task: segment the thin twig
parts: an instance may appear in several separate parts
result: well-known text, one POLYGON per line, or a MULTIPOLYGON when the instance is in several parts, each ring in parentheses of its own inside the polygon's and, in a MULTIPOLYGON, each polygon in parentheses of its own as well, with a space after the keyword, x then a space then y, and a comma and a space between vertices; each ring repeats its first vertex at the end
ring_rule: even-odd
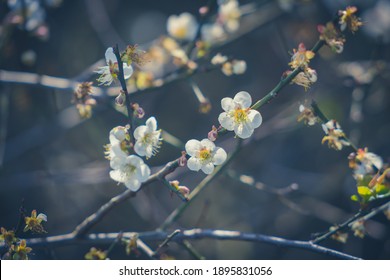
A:
POLYGON ((157 256, 162 248, 163 248, 168 245, 168 244, 175 236, 181 232, 178 228, 177 230, 176 230, 169 235, 167 237, 157 248, 153 253, 153 256, 157 256))
MULTIPOLYGON (((130 126, 130 135, 134 135, 133 134, 135 128, 134 117, 134 111, 131 105, 130 99, 125 79, 122 60, 121 61, 121 56, 119 50, 118 44, 116 44, 116 45, 113 49, 118 62, 118 67, 119 71, 118 75, 118 79, 121 85, 122 89, 122 91, 125 95, 125 102, 127 110, 128 122, 130 126)), ((134 138, 132 136, 130 141, 134 142, 134 138)))

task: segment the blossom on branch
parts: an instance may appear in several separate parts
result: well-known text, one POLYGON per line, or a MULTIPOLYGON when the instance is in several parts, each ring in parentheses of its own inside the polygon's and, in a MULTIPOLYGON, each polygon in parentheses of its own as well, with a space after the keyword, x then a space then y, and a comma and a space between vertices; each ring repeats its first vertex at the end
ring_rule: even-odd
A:
POLYGON ((252 101, 251 97, 249 93, 244 91, 240 91, 242 92, 237 93, 233 99, 228 97, 221 99, 221 106, 225 112, 221 113, 218 118, 218 120, 223 128, 229 131, 234 131, 237 136, 244 139, 250 137, 253 133, 255 128, 259 127, 262 122, 262 117, 260 113, 256 110, 250 108, 252 101))
POLYGON ((151 172, 150 169, 144 162, 141 158, 135 155, 131 155, 123 158, 122 156, 117 157, 115 161, 111 161, 110 164, 114 170, 110 171, 110 177, 115 181, 119 183, 123 183, 126 187, 135 192, 138 191, 142 183, 146 181, 149 177, 151 172))
POLYGON ((169 35, 177 39, 190 41, 194 39, 196 35, 197 29, 198 24, 195 18, 192 14, 186 12, 176 16, 178 15, 172 15, 168 18, 167 23, 167 28, 169 35))
POLYGON ((315 55, 316 54, 312 51, 308 50, 307 51, 305 45, 302 43, 300 43, 297 50, 295 49, 293 49, 293 54, 291 58, 291 62, 288 64, 292 67, 291 68, 295 69, 299 67, 305 68, 309 66, 308 65, 310 61, 315 55))
POLYGON ((354 174, 358 179, 362 179, 365 175, 373 175, 377 173, 383 166, 383 162, 382 158, 377 155, 373 153, 369 152, 367 148, 363 149, 360 149, 355 153, 350 154, 348 158, 349 160, 349 167, 354 170, 354 174))
POLYGON ((190 170, 197 171, 202 170, 206 174, 211 174, 214 170, 214 165, 220 165, 227 159, 227 155, 224 149, 216 146, 213 142, 207 139, 204 139, 200 141, 193 139, 188 141, 185 145, 186 152, 190 157, 187 162, 187 165, 190 170))
POLYGON ((357 8, 354 6, 349 6, 344 10, 340 10, 338 13, 340 17, 339 22, 341 31, 342 30, 343 31, 347 28, 353 33, 357 31, 363 24, 360 20, 355 14, 357 12, 357 8))
POLYGON ((238 1, 236 0, 230 0, 228 1, 219 1, 219 6, 218 19, 225 27, 227 31, 232 32, 236 31, 239 27, 240 22, 241 12, 238 1))
POLYGON ((38 215, 36 210, 33 210, 30 217, 25 217, 25 221, 26 225, 25 224, 24 232, 28 231, 29 230, 34 233, 46 233, 41 223, 44 221, 45 222, 47 222, 47 217, 45 214, 41 213, 38 215))
POLYGON ((327 44, 331 49, 333 51, 337 53, 341 53, 343 51, 345 40, 339 30, 335 28, 334 24, 331 22, 327 22, 326 26, 320 25, 317 26, 317 30, 319 31, 320 35, 320 39, 326 42, 327 44))
POLYGON ((326 142, 328 142, 328 146, 336 150, 341 150, 344 146, 348 146, 351 144, 344 138, 346 137, 339 124, 335 120, 331 120, 327 122, 328 123, 322 125, 322 127, 324 131, 327 135, 323 137, 322 142, 323 145, 326 142))
POLYGON ((134 147, 136 153, 141 156, 146 156, 146 158, 150 158, 156 154, 161 145, 161 129, 157 131, 157 122, 154 117, 150 117, 146 122, 146 124, 137 127, 134 132, 134 137, 136 140, 134 147))
MULTIPOLYGON (((300 72, 292 79, 291 83, 294 83, 303 87, 304 87, 305 91, 309 89, 311 85, 313 85, 317 80, 317 72, 309 67, 307 67, 303 70, 305 71, 300 72)), ((283 76, 286 77, 292 73, 292 72, 293 71, 289 70, 285 72, 283 76)))
MULTIPOLYGON (((114 80, 118 78, 119 70, 118 62, 115 54, 112 47, 110 47, 106 50, 105 57, 107 65, 107 66, 100 67, 99 70, 95 71, 96 73, 100 74, 100 76, 97 80, 99 83, 99 85, 107 85, 105 86, 111 85, 111 84, 114 80)), ((124 79, 128 79, 133 73, 133 69, 131 65, 129 65, 125 62, 123 62, 123 69, 124 79)))

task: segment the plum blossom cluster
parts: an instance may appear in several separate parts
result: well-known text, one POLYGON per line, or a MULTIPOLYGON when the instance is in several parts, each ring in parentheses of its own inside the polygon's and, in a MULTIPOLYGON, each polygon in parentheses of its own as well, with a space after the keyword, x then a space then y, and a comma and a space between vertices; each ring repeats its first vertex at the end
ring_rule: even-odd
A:
POLYGON ((357 8, 353 6, 349 6, 344 10, 340 10, 338 13, 339 16, 338 27, 335 23, 331 22, 326 23, 326 25, 318 25, 317 28, 320 34, 320 40, 325 41, 327 45, 331 48, 331 50, 337 53, 341 53, 344 48, 345 39, 341 32, 345 31, 348 28, 352 33, 356 32, 363 24, 360 20, 355 14, 357 12, 357 8))
POLYGON ((110 144, 105 146, 106 152, 106 158, 110 160, 110 166, 114 170, 110 171, 110 176, 113 180, 123 184, 132 191, 138 191, 142 183, 146 181, 149 177, 151 172, 149 167, 139 156, 146 156, 146 158, 152 157, 157 153, 161 143, 161 130, 157 130, 157 123, 156 118, 152 117, 147 120, 145 125, 137 126, 132 137, 129 132, 130 127, 119 126, 112 129, 109 136, 110 144), (133 136, 136 141, 134 144, 131 140, 133 136), (138 156, 131 153, 133 150, 138 156))
POLYGON ((363 149, 359 149, 356 153, 352 153, 349 157, 350 162, 349 163, 350 167, 354 170, 354 177, 357 183, 357 194, 351 196, 351 199, 360 203, 364 207, 369 202, 376 199, 386 197, 390 195, 390 168, 382 169, 384 165, 382 159, 376 154, 368 152, 367 148, 363 149))
MULTIPOLYGON (((304 87, 306 91, 311 85, 317 81, 317 74, 315 70, 309 67, 310 60, 316 55, 312 50, 307 50, 304 44, 300 43, 297 49, 293 49, 293 53, 289 65, 294 70, 300 68, 302 71, 297 74, 291 82, 304 87)), ((293 71, 289 70, 284 73, 284 77, 290 75, 293 71)))
MULTIPOLYGON (((226 38, 227 33, 234 32, 239 28, 241 13, 239 4, 237 0, 218 1, 218 13, 215 21, 206 23, 202 25, 200 30, 201 38, 206 44, 211 45, 223 40, 226 38)), ((187 12, 185 12, 179 15, 171 15, 167 21, 167 30, 169 35, 174 38, 183 41, 191 41, 196 39, 199 24, 195 16, 187 12)), ((209 12, 208 8, 204 7, 199 10, 202 16, 209 12)))
POLYGON ((218 138, 218 133, 222 128, 228 131, 233 131, 237 137, 244 139, 248 138, 253 134, 254 130, 260 126, 262 122, 262 116, 258 111, 251 108, 252 99, 249 93, 244 91, 241 91, 234 96, 234 98, 226 97, 221 100, 221 106, 224 111, 219 115, 218 120, 220 124, 220 128, 218 130, 214 125, 208 135, 208 139, 198 140, 192 139, 187 142, 185 146, 186 152, 190 157, 187 162, 187 165, 190 170, 197 171, 201 170, 206 174, 210 174, 214 171, 214 166, 222 164, 227 159, 227 154, 223 148, 217 147, 213 142, 218 138))
MULTIPOLYGON (((97 80, 99 83, 99 85, 104 85, 108 86, 112 84, 112 82, 118 78, 119 70, 118 61, 116 56, 112 47, 110 47, 106 50, 105 54, 106 64, 108 65, 100 67, 96 72, 96 73, 100 74, 100 76, 97 80)), ((132 66, 127 64, 127 62, 123 62, 121 60, 121 63, 123 63, 123 68, 124 78, 125 80, 129 78, 133 74, 133 70, 132 66)))
MULTIPOLYGON (((0 231, 0 242, 3 242, 8 250, 3 256, 2 254, 2 259, 9 260, 28 260, 31 252, 32 248, 28 247, 25 239, 19 239, 16 234, 19 230, 8 230, 1 226, 0 231)), ((45 214, 41 213, 37 215, 37 211, 33 210, 31 213, 31 216, 25 216, 23 221, 25 226, 23 232, 26 232, 30 231, 31 233, 38 234, 47 233, 43 227, 42 222, 47 222, 47 217, 45 214)), ((21 212, 24 217, 25 213, 24 208, 21 212)), ((21 223, 18 227, 23 225, 21 223)))

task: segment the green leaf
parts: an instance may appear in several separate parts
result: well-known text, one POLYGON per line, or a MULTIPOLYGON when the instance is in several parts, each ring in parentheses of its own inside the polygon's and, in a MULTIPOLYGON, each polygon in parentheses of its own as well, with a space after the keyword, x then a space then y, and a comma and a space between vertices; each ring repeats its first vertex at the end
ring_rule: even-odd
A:
POLYGON ((358 192, 358 193, 363 200, 363 202, 366 202, 370 200, 370 198, 374 198, 374 194, 372 190, 369 188, 365 186, 358 186, 357 190, 358 192))
POLYGON ((359 198, 356 194, 351 196, 351 200, 354 201, 359 202, 359 198))

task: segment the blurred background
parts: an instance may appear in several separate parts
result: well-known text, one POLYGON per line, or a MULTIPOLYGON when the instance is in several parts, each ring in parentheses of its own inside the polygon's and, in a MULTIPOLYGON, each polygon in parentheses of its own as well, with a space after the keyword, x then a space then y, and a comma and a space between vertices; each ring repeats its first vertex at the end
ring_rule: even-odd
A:
MULTIPOLYGON (((335 54, 324 47, 310 65, 318 72, 318 81, 307 91, 296 85, 287 86, 277 98, 260 110, 264 123, 255 133, 254 138, 231 163, 226 173, 218 177, 188 208, 183 216, 169 229, 214 228, 266 234, 290 239, 309 240, 312 234, 325 231, 334 224, 343 222, 359 210, 359 205, 349 199, 356 191, 356 184, 348 165, 348 155, 353 151, 347 148, 337 152, 320 143, 324 133, 319 125, 308 127, 296 121, 299 105, 314 98, 327 116, 338 120, 345 132, 358 147, 367 147, 388 162, 390 154, 389 138, 390 134, 390 1, 383 0, 339 1, 240 1, 241 5, 254 4, 258 12, 242 17, 238 37, 212 50, 247 62, 247 71, 242 75, 227 77, 219 70, 196 75, 192 78, 212 104, 209 114, 199 114, 199 104, 187 80, 176 81, 160 89, 146 92, 133 99, 145 109, 146 117, 155 116, 160 127, 183 141, 205 138, 212 125, 217 125, 221 97, 233 97, 238 91, 247 90, 255 101, 260 99, 274 87, 288 68, 290 53, 302 41, 309 49, 318 39, 317 24, 324 24, 335 16, 338 10, 355 4, 365 25, 356 33, 347 35, 343 54, 335 54), (249 186, 237 180, 240 175, 246 175, 272 189, 282 189, 296 183, 299 189, 283 196, 249 186)), ((126 189, 109 178, 109 163, 104 157, 103 145, 107 144, 109 131, 115 126, 126 124, 126 118, 109 102, 98 102, 90 119, 82 120, 72 102, 73 91, 1 81, 0 77, 0 226, 10 229, 16 227, 22 202, 29 213, 34 209, 49 216, 45 227, 49 235, 68 233, 109 199, 126 189)), ((171 15, 189 11, 199 19, 198 9, 208 1, 97 0, 71 1, 47 1, 44 15, 44 28, 29 30, 17 27, 5 28, 11 8, 6 1, 0 1, 1 37, 0 69, 41 74, 83 81, 86 77, 96 85, 97 76, 92 73, 97 67, 84 71, 104 57, 105 49, 117 43, 123 49, 126 44, 136 44, 145 49, 159 36, 166 34, 166 20, 171 15)), ((142 189, 137 195, 112 210, 91 232, 148 231, 156 229, 181 202, 176 196, 172 197, 166 187, 157 182, 142 189)), ((207 259, 326 259, 326 256, 289 248, 279 248, 271 245, 234 241, 204 240, 190 241, 207 259)), ((390 259, 390 225, 385 216, 380 214, 367 223, 367 235, 363 240, 351 234, 346 244, 331 240, 324 241, 323 245, 364 259, 390 259)), ((91 245, 79 245, 34 249, 33 259, 83 259, 91 245)), ((180 157, 180 150, 164 142, 160 153, 147 162, 155 172, 168 161, 180 157)), ((192 190, 205 175, 180 168, 167 178, 175 179, 192 190)), ((190 259, 191 255, 172 242, 165 253, 177 259, 190 259)), ((237 140, 230 135, 216 142, 228 151, 232 151, 237 140)), ((109 257, 113 259, 135 258, 126 255, 123 247, 117 246, 109 257)), ((100 249, 105 250, 110 246, 99 244, 100 249)), ((147 242, 154 249, 159 243, 147 242)), ((25 233, 24 238, 36 237, 25 233)))

